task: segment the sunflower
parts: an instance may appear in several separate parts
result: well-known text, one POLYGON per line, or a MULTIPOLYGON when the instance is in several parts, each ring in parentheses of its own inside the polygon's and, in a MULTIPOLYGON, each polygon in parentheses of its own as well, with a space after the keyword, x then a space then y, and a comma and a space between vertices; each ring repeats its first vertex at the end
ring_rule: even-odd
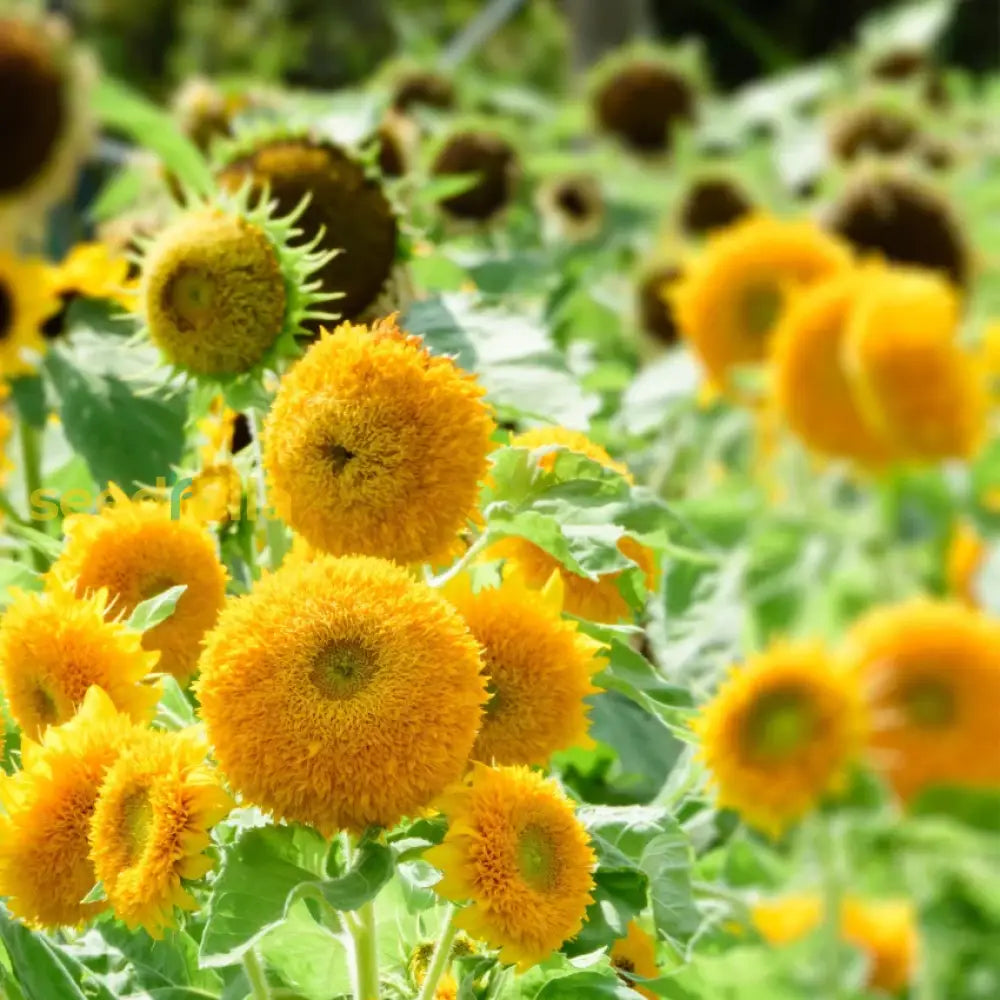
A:
POLYGON ((590 744, 587 696, 596 691, 591 679, 604 665, 597 655, 600 647, 578 631, 576 624, 562 619, 563 583, 556 570, 540 592, 529 590, 517 576, 508 574, 498 588, 484 588, 473 594, 468 576, 453 579, 444 594, 459 611, 482 648, 490 698, 471 758, 485 763, 545 765, 554 751, 590 744))
MULTIPOLYGON (((0 380, 33 372, 46 349, 43 333, 46 320, 60 309, 60 302, 51 290, 45 265, 39 261, 19 258, 0 249, 0 380)), ((0 20, 0 32, 4 24, 0 20)))
POLYGON ((212 868, 213 860, 203 852, 210 844, 209 829, 227 815, 234 803, 221 786, 217 773, 205 763, 207 747, 198 731, 191 729, 178 732, 146 731, 124 748, 104 778, 90 825, 91 859, 115 916, 133 930, 140 926, 159 939, 165 927, 174 925, 173 907, 192 910, 198 906, 183 881, 201 878, 212 868))
POLYGON ((395 111, 401 113, 411 112, 415 107, 427 107, 439 110, 449 110, 455 105, 455 90, 453 82, 447 76, 433 70, 415 67, 398 67, 392 85, 392 106, 395 111))
POLYGON ((656 995, 636 981, 634 976, 639 976, 642 980, 655 979, 660 975, 656 959, 656 941, 634 921, 629 921, 626 936, 615 941, 610 948, 609 955, 611 963, 626 986, 649 1000, 656 1000, 656 995))
POLYGON ((840 161, 848 163, 867 155, 874 154, 882 156, 898 155, 914 148, 920 138, 920 129, 915 117, 902 108, 893 105, 870 102, 850 107, 838 113, 831 119, 828 135, 831 152, 840 161))
MULTIPOLYGON (((437 943, 433 941, 426 941, 419 944, 412 952, 407 964, 407 968, 414 985, 418 987, 424 983, 437 943)), ((475 943, 466 934, 458 933, 452 943, 450 956, 452 960, 474 954, 478 951, 475 943)), ((454 984, 452 976, 444 975, 440 982, 439 990, 443 988, 447 990, 447 984, 449 980, 454 984)))
MULTIPOLYGON (((219 174, 219 183, 235 191, 250 180, 257 195, 266 190, 281 214, 291 214, 308 198, 296 224, 300 232, 291 240, 291 246, 312 245, 330 256, 312 277, 318 280, 325 297, 331 297, 330 307, 341 319, 352 320, 369 314, 386 288, 398 255, 398 225, 396 215, 377 178, 368 176, 363 165, 334 143, 302 138, 270 138, 252 144, 246 152, 229 162, 219 174)), ((308 323, 309 332, 318 332, 318 324, 308 323)))
POLYGON ((278 514, 315 547, 335 554, 368 553, 404 563, 443 560, 456 551, 456 536, 476 507, 479 483, 486 473, 493 424, 480 386, 446 357, 432 356, 417 337, 408 336, 391 316, 368 327, 346 323, 321 338, 282 381, 264 429, 264 460, 278 514))
POLYGON ((700 755, 710 770, 720 806, 736 809, 748 823, 776 836, 820 801, 823 795, 837 788, 861 747, 864 729, 862 701, 854 675, 839 667, 820 645, 804 644, 779 644, 749 659, 746 664, 735 669, 710 703, 704 706, 694 725, 701 742, 700 755))
POLYGON ((64 523, 67 544, 52 570, 53 578, 73 581, 78 597, 92 590, 107 589, 116 610, 128 615, 138 604, 175 585, 186 586, 171 616, 142 635, 143 647, 160 652, 158 668, 184 681, 196 668, 202 637, 213 624, 225 600, 226 571, 220 562, 212 536, 190 517, 174 517, 170 505, 150 500, 130 501, 119 489, 111 488, 115 503, 104 506, 99 513, 71 515, 64 523))
POLYGON ((444 873, 435 890, 446 899, 471 902, 459 912, 454 922, 473 937, 500 949, 500 961, 517 965, 522 971, 544 960, 581 928, 594 885, 592 875, 596 860, 585 830, 568 801, 553 782, 524 767, 490 768, 476 763, 467 779, 444 796, 439 804, 450 822, 444 841, 426 852, 424 857, 444 873))
POLYGON ((653 342, 662 347, 672 347, 680 341, 680 335, 669 289, 681 278, 682 269, 678 263, 657 260, 646 266, 639 277, 636 292, 638 321, 642 330, 653 342))
POLYGON ((946 556, 946 576, 949 592, 970 607, 979 606, 979 577, 988 556, 989 551, 986 544, 972 525, 966 522, 960 522, 955 527, 951 535, 946 556))
POLYGON ((247 102, 245 98, 234 98, 227 95, 209 80, 201 77, 193 77, 184 81, 173 96, 171 104, 174 116, 182 130, 202 152, 207 152, 215 141, 232 136, 233 118, 247 102))
POLYGON ((513 199, 520 171, 518 153, 506 137, 497 132, 484 129, 467 128, 455 131, 448 135, 434 157, 429 171, 436 177, 452 175, 476 175, 477 179, 471 187, 456 194, 443 198, 439 203, 446 215, 458 220, 474 223, 485 223, 497 216, 513 199))
POLYGON ((753 211, 753 203, 749 195, 736 180, 725 175, 710 173, 695 179, 685 192, 679 208, 679 222, 683 231, 690 236, 702 236, 719 229, 725 229, 753 211))
POLYGON ((60 264, 51 268, 49 274, 51 290, 59 299, 61 308, 44 323, 42 333, 48 339, 55 339, 64 334, 68 308, 77 297, 113 301, 128 311, 134 309, 136 301, 135 282, 131 277, 131 262, 123 255, 116 255, 106 243, 78 243, 60 264))
POLYGON ((780 221, 755 215, 710 238, 703 253, 688 264, 671 297, 678 326, 719 387, 727 387, 733 368, 763 361, 767 357, 777 324, 797 290, 849 267, 850 253, 836 240, 824 234, 810 223, 780 221))
POLYGON ((363 557, 326 557, 310 562, 295 559, 258 583, 251 594, 230 604, 207 639, 197 693, 219 765, 238 793, 278 817, 309 823, 328 835, 339 829, 359 831, 370 825, 394 826, 404 815, 415 815, 461 774, 476 736, 486 694, 479 649, 457 612, 438 594, 388 561, 363 557))
POLYGON ((775 405, 784 422, 810 448, 825 455, 854 459, 866 465, 880 465, 889 460, 893 453, 890 444, 869 421, 855 398, 853 382, 845 369, 845 338, 851 312, 867 283, 877 279, 868 270, 860 269, 839 273, 808 288, 789 308, 778 323, 773 346, 773 380, 775 405))
POLYGON ((1000 625, 975 610, 959 604, 919 599, 874 611, 856 624, 848 636, 848 651, 867 692, 872 722, 869 744, 873 761, 902 800, 911 800, 923 789, 935 785, 994 786, 1000 783, 1000 745, 996 738, 995 706, 1000 698, 1000 625))
POLYGON ((943 278, 923 270, 892 268, 877 279, 867 282, 853 307, 844 340, 845 367, 855 399, 865 418, 901 457, 918 460, 934 460, 972 455, 983 437, 988 411, 987 380, 978 360, 957 342, 959 311, 954 290, 943 278))
POLYGON ((88 833, 94 806, 103 777, 125 744, 135 737, 137 729, 128 717, 116 711, 110 699, 100 688, 90 688, 78 713, 66 724, 47 728, 40 745, 22 738, 22 769, 11 776, 0 776, 0 891, 13 914, 34 927, 78 926, 107 907, 106 901, 82 903, 97 881, 89 856, 88 833))
MULTIPOLYGON (((564 610, 572 615, 594 621, 612 623, 632 617, 632 610, 617 586, 622 572, 611 572, 592 580, 567 570, 555 557, 526 539, 512 535, 494 543, 485 550, 484 559, 506 559, 530 588, 540 590, 548 583, 554 570, 561 575, 564 588, 564 610)), ((584 456, 622 475, 631 483, 632 479, 627 467, 611 458, 605 450, 581 433, 560 427, 546 427, 529 430, 510 439, 510 446, 532 449, 557 445, 584 456)), ((654 590, 656 578, 655 556, 651 550, 626 534, 618 542, 619 551, 638 565, 643 572, 647 589, 654 590)), ((538 459, 538 467, 544 470, 552 470, 556 457, 555 452, 551 451, 538 459)))
POLYGON ((380 173, 387 178, 398 178, 404 176, 409 170, 420 140, 419 130, 412 120, 403 115, 390 110, 383 118, 376 131, 374 142, 377 149, 377 162, 380 173))
POLYGON ((575 242, 581 242, 592 239, 600 233, 604 225, 605 211, 604 197, 599 183, 593 175, 582 173, 557 176, 540 185, 536 194, 536 204, 544 229, 552 238, 575 242))
POLYGON ((161 686, 143 681, 156 666, 158 653, 143 651, 140 635, 129 630, 122 622, 108 618, 107 592, 101 590, 78 598, 63 586, 56 585, 41 593, 16 591, 0 622, 0 676, 12 717, 31 739, 38 739, 48 726, 65 723, 76 713, 91 685, 98 685, 108 694, 117 709, 139 723, 152 719, 161 686))

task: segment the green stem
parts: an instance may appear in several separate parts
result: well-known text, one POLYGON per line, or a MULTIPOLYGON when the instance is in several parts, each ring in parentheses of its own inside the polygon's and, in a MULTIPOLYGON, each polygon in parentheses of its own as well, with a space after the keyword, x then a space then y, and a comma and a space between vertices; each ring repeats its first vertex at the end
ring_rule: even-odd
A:
POLYGON ((376 928, 373 902, 369 901, 357 910, 357 921, 350 931, 353 942, 354 958, 353 968, 355 1000, 379 1000, 379 981, 376 928))
POLYGON ((270 569, 276 569, 284 556, 286 548, 286 539, 280 522, 269 516, 265 472, 263 464, 262 448, 260 432, 263 414, 259 414, 251 408, 247 413, 251 436, 251 446, 256 468, 257 502, 256 516, 263 520, 270 569))
POLYGON ((429 586, 436 588, 443 587, 446 583, 464 570, 485 548, 489 540, 488 534, 484 532, 480 537, 476 539, 456 563, 443 573, 436 577, 430 574, 429 567, 425 572, 425 579, 429 586))
MULTIPOLYGON (((41 440, 38 430, 22 418, 19 422, 19 432, 26 505, 30 518, 33 507, 33 495, 42 488, 41 459, 41 440)), ((44 573, 48 567, 45 555, 33 544, 30 549, 33 566, 37 572, 44 573)), ((32 527, 41 532, 46 533, 46 523, 32 519, 32 527)))
POLYGON ((255 1000, 270 1000, 272 995, 264 969, 255 950, 251 947, 243 954, 243 965, 245 974, 251 990, 250 996, 255 1000))
POLYGON ((843 944, 841 936, 841 916, 843 893, 835 840, 829 819, 822 816, 816 816, 817 850, 823 874, 823 920, 822 931, 825 966, 826 996, 831 1000, 842 1000, 844 993, 842 986, 843 944))
POLYGON ((434 996, 441 978, 446 971, 450 962, 453 943, 458 929, 454 923, 454 917, 457 911, 453 904, 448 904, 445 920, 421 989, 417 1000, 431 1000, 434 996))

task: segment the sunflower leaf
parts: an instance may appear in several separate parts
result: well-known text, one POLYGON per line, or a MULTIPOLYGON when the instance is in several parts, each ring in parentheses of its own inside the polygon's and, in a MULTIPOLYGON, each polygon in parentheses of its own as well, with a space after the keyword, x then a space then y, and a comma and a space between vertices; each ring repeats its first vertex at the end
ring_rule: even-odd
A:
POLYGON ((164 621, 172 615, 182 594, 187 589, 186 585, 180 584, 169 588, 137 605, 128 620, 128 627, 134 631, 143 632, 149 631, 164 621))

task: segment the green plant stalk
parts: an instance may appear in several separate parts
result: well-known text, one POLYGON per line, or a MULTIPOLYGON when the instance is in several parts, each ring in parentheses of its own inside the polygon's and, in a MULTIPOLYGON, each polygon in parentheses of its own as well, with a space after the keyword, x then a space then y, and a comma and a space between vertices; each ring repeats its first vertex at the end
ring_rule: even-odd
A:
POLYGON ((355 1000, 379 1000, 379 981, 376 928, 373 901, 370 900, 358 909, 356 922, 349 926, 353 945, 354 958, 353 967, 355 1000))
POLYGON ((447 969, 450 961, 453 943, 458 929, 455 925, 454 918, 457 910, 454 904, 448 904, 445 920, 417 1000, 432 1000, 440 980, 447 969))
POLYGON ((245 974, 249 984, 253 1000, 271 1000, 272 994, 266 978, 265 972, 256 951, 252 947, 243 954, 243 965, 245 974))
POLYGON ((276 569, 280 563, 285 551, 285 538, 279 522, 270 516, 267 498, 266 477, 264 469, 260 433, 263 414, 259 414, 251 408, 248 414, 252 443, 251 445, 257 474, 256 479, 257 492, 256 499, 256 515, 263 523, 269 558, 269 569, 276 569))
POLYGON ((823 923, 821 928, 825 963, 824 973, 825 983, 824 995, 830 1000, 843 1000, 844 994, 842 983, 841 965, 843 954, 843 943, 841 937, 841 914, 843 893, 835 840, 829 819, 818 815, 815 820, 817 851, 822 869, 823 883, 823 923))
MULTIPOLYGON (((41 440, 38 430, 22 418, 19 422, 19 432, 26 505, 30 515, 33 506, 32 501, 33 494, 42 488, 41 459, 41 440)), ((47 560, 44 554, 32 545, 30 550, 33 567, 38 573, 44 573, 48 568, 47 560)), ((32 527, 41 532, 46 532, 46 523, 32 520, 32 527)))

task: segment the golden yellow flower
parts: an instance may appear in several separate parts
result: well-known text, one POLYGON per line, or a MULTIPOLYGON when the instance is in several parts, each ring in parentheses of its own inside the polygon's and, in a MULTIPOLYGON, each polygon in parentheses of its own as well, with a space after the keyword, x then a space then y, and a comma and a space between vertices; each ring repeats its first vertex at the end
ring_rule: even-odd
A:
POLYGON ((223 523, 239 517, 243 492, 241 478, 231 462, 222 462, 205 466, 194 476, 182 500, 182 511, 201 523, 223 523))
POLYGON ((90 686, 97 685, 106 692, 117 709, 137 722, 150 721, 161 691, 159 683, 143 683, 146 676, 157 667, 158 653, 143 651, 140 635, 129 630, 121 621, 110 619, 106 591, 98 591, 77 598, 71 591, 57 584, 44 593, 16 592, 0 623, 0 675, 11 715, 29 738, 38 740, 47 727, 67 722, 77 712, 90 686))
POLYGON ((434 158, 430 168, 432 176, 478 175, 478 180, 467 189, 440 200, 440 207, 450 217, 470 223, 486 223, 503 211, 513 200, 520 172, 519 154, 504 135, 489 130, 468 128, 456 131, 447 137, 434 158))
POLYGON ((813 891, 758 901, 753 907, 751 915, 753 926, 766 941, 773 945, 783 945, 792 943, 803 938, 819 927, 823 919, 824 906, 821 896, 813 891))
POLYGON ((367 554, 393 559, 401 563, 443 561, 460 549, 456 537, 476 508, 479 483, 486 473, 493 422, 480 385, 447 358, 432 356, 417 339, 400 330, 393 316, 367 327, 344 324, 322 337, 283 379, 264 428, 264 460, 278 514, 315 547, 336 554, 367 554))
POLYGON ((234 804, 221 785, 218 774, 205 762, 207 746, 201 733, 191 729, 178 732, 146 731, 127 745, 109 769, 100 790, 90 827, 91 859, 114 914, 132 930, 142 926, 153 938, 161 938, 164 928, 175 925, 174 908, 194 910, 198 904, 183 883, 203 876, 213 867, 213 859, 204 853, 211 843, 209 829, 226 816, 234 804))
POLYGON ((77 295, 87 298, 110 300, 129 310, 136 308, 136 281, 130 277, 131 264, 127 257, 114 253, 108 245, 98 242, 76 244, 63 261, 51 270, 50 275, 54 292, 65 299, 77 295))
POLYGON ((454 922, 474 938, 500 949, 500 960, 523 970, 544 960, 580 929, 592 895, 595 856, 573 806, 552 781, 524 767, 491 768, 475 763, 469 777, 442 797, 440 806, 450 822, 444 842, 426 852, 425 858, 444 873, 435 890, 446 899, 471 902, 459 911, 454 922))
POLYGON ((0 890, 13 914, 34 927, 77 926, 106 908, 106 902, 81 903, 97 882, 89 854, 88 833, 94 805, 106 771, 126 743, 138 732, 127 716, 117 713, 110 699, 100 688, 90 688, 77 715, 64 725, 47 728, 40 746, 25 737, 22 741, 22 770, 0 778, 0 890))
MULTIPOLYGON (((506 559, 530 588, 538 590, 546 585, 554 571, 560 572, 564 587, 564 610, 572 615, 598 622, 612 623, 632 617, 631 608, 618 587, 621 572, 607 573, 593 581, 566 569, 556 558, 526 539, 513 536, 497 541, 485 550, 484 559, 506 559)), ((631 483, 632 477, 625 465, 611 458, 605 450, 581 433, 560 427, 541 427, 511 437, 510 446, 532 449, 560 445, 621 474, 631 483)), ((644 574, 646 586, 651 590, 655 587, 656 571, 654 552, 629 536, 623 536, 618 543, 619 551, 638 565, 644 574)), ((554 447, 550 453, 542 455, 538 462, 540 468, 549 472, 553 468, 556 456, 554 447)))
POLYGON ((404 816, 417 814, 462 773, 475 738, 486 697, 479 648, 457 613, 440 595, 388 561, 364 557, 325 557, 309 562, 294 560, 258 583, 250 595, 232 602, 208 637, 197 691, 217 760, 237 792, 275 816, 312 824, 327 835, 339 829, 359 831, 372 824, 392 827, 404 816))
POLYGON ((983 567, 988 551, 986 544, 970 523, 960 522, 955 526, 950 539, 946 556, 946 577, 950 593, 972 608, 979 605, 977 594, 977 578, 983 567))
POLYGON ((645 980, 655 979, 660 975, 656 959, 656 941, 634 921, 630 921, 625 938, 619 939, 614 942, 609 952, 611 963, 624 983, 629 987, 648 1000, 656 1000, 656 995, 641 985, 634 977, 638 976, 645 980))
MULTIPOLYGON (((46 348, 42 330, 47 319, 60 309, 59 299, 52 293, 47 277, 45 265, 39 261, 18 258, 0 248, 0 378, 8 378, 33 372, 46 348)), ((0 31, 4 24, 0 20, 0 31)))
POLYGON ((817 804, 825 793, 835 790, 860 751, 864 735, 862 700, 854 675, 840 667, 819 644, 777 644, 734 670, 712 700, 704 706, 694 725, 701 742, 700 755, 710 770, 720 806, 736 809, 748 823, 775 836, 817 804))
POLYGON ((559 573, 554 571, 540 593, 529 589, 516 575, 507 574, 498 588, 484 588, 473 594, 468 577, 456 577, 447 587, 444 594, 458 610, 482 648, 490 698, 471 758, 486 763, 544 765, 555 751, 590 744, 587 696, 596 691, 591 677, 605 665, 597 656, 600 646, 578 631, 576 624, 562 618, 563 587, 559 573))
POLYGON ((54 576, 63 580, 74 580, 77 596, 92 590, 107 589, 116 610, 128 615, 140 603, 175 585, 187 586, 170 617, 142 635, 144 648, 161 652, 158 669, 170 673, 183 682, 196 668, 202 637, 214 623, 225 600, 226 572, 219 559, 213 537, 191 517, 172 517, 171 505, 149 500, 131 501, 119 490, 111 488, 116 502, 104 506, 99 513, 71 515, 64 523, 67 544, 52 570, 54 576))
POLYGON ((925 271, 896 268, 867 283, 851 313, 845 340, 846 368, 856 402, 869 423, 888 440, 899 456, 919 461, 969 456, 980 443, 985 429, 988 406, 985 374, 978 360, 957 342, 958 306, 954 291, 944 279, 925 271))
POLYGON ((682 277, 672 290, 676 320, 682 333, 705 366, 710 377, 722 388, 729 388, 733 369, 766 360, 777 324, 798 290, 848 267, 850 252, 837 240, 808 222, 787 222, 756 215, 744 218, 729 228, 710 237, 702 253, 686 266, 682 277))
POLYGON ((871 612, 854 626, 848 637, 848 652, 861 676, 870 704, 872 727, 869 742, 874 762, 901 798, 908 800, 932 785, 996 786, 1000 781, 1000 743, 996 738, 996 704, 1000 703, 1000 625, 975 610, 956 603, 917 599, 871 612))
MULTIPOLYGON (((426 976, 436 945, 436 941, 426 941, 419 944, 413 951, 410 956, 407 967, 414 984, 419 987, 424 983, 426 976)), ((474 954, 478 951, 475 944, 466 934, 458 933, 453 941, 450 958, 453 959, 474 954)), ((447 975, 442 978, 440 988, 447 988, 448 981, 454 982, 453 978, 447 975)))

